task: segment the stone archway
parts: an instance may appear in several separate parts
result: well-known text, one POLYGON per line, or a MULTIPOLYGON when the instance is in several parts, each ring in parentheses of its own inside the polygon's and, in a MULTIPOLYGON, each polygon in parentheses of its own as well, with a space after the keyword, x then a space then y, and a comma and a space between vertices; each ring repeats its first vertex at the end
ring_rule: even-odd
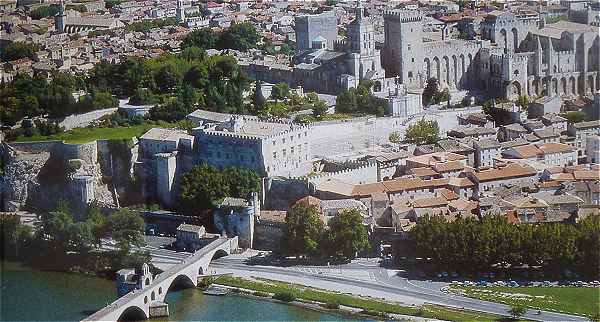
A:
POLYGON ((132 306, 123 311, 123 312, 119 317, 117 320, 120 321, 140 321, 145 320, 149 317, 147 317, 145 312, 140 307, 136 306, 132 306))
POLYGON ((196 286, 196 282, 193 281, 189 276, 185 275, 181 274, 183 275, 178 275, 171 283, 167 289, 167 293, 169 292, 187 288, 192 288, 196 286))
POLYGON ((561 78, 561 87, 562 95, 567 95, 568 93, 567 82, 566 78, 562 77, 564 78, 561 78))
POLYGON ((518 30, 515 28, 512 29, 513 43, 513 49, 516 51, 519 47, 518 30))

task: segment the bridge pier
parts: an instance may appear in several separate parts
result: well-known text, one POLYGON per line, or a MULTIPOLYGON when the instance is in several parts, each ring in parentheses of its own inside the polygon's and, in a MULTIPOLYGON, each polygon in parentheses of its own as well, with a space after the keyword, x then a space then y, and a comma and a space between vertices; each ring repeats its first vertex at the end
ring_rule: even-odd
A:
POLYGON ((160 301, 156 301, 152 303, 151 304, 149 308, 149 318, 160 317, 168 317, 169 315, 169 308, 167 303, 160 301))
POLYGON ((131 318, 138 320, 169 315, 168 305, 165 301, 167 292, 178 287, 195 287, 198 283, 198 276, 206 274, 210 263, 213 258, 229 254, 237 248, 237 236, 233 238, 219 238, 176 265, 156 276, 152 276, 146 265, 138 286, 109 305, 83 320, 84 321, 117 321, 126 318, 131 318))

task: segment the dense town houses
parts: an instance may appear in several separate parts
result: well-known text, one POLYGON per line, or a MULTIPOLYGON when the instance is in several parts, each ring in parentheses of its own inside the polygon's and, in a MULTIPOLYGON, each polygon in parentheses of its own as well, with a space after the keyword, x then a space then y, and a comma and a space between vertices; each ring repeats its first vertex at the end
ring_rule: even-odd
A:
MULTIPOLYGON (((358 211, 374 242, 402 237, 417 226, 419 218, 438 215, 449 221, 493 215, 505 216, 511 224, 573 222, 598 213, 600 142, 600 48, 598 5, 592 2, 561 3, 555 7, 511 3, 501 8, 489 4, 473 5, 458 12, 456 3, 355 1, 327 5, 305 2, 273 2, 237 1, 230 3, 183 1, 123 1, 109 8, 101 1, 84 2, 85 10, 61 0, 58 4, 45 3, 4 5, 0 29, 0 49, 22 41, 36 45, 33 55, 4 62, 0 76, 5 83, 22 74, 50 76, 56 70, 85 76, 99 61, 117 63, 129 56, 147 59, 182 53, 184 36, 205 27, 221 33, 235 23, 248 22, 260 35, 259 47, 243 50, 206 48, 202 56, 230 55, 256 89, 244 91, 238 111, 256 109, 260 98, 272 106, 291 104, 291 97, 274 97, 282 82, 299 98, 307 101, 312 91, 325 106, 322 115, 315 114, 316 106, 280 117, 261 112, 247 115, 217 112, 215 106, 185 105, 186 130, 171 128, 151 128, 127 145, 101 139, 84 144, 59 142, 3 142, 2 204, 5 210, 22 210, 32 198, 51 199, 46 193, 35 194, 35 175, 52 156, 71 164, 80 164, 66 184, 79 204, 100 201, 114 208, 130 186, 119 185, 118 178, 131 177, 137 187, 134 193, 143 202, 151 201, 174 211, 181 204, 181 179, 196 166, 209 165, 220 171, 231 168, 252 170, 260 179, 260 188, 249 196, 227 197, 212 204, 213 222, 222 234, 239 236, 242 247, 275 248, 284 230, 287 214, 296 204, 314 206, 324 226, 347 208, 358 211), (358 111, 342 114, 339 99, 361 90, 368 83, 367 97, 386 106, 377 117, 358 111), (53 5, 56 14, 31 17, 38 8, 53 5), (268 53, 267 46, 278 47, 278 53, 268 53), (281 53, 283 45, 290 47, 291 53, 281 53), (299 123, 297 116, 314 117, 299 123)), ((177 225, 181 248, 197 249, 204 238, 217 238, 196 225, 177 225)), ((148 118, 155 105, 120 104, 118 110, 130 118, 148 118)))

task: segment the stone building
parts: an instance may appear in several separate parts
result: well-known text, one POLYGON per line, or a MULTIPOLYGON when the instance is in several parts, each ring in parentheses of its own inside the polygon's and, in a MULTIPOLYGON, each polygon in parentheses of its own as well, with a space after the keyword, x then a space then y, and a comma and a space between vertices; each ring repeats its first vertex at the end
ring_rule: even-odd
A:
POLYGON ((310 152, 310 126, 303 126, 284 122, 280 120, 262 121, 255 117, 233 116, 226 122, 208 125, 203 128, 198 128, 194 130, 195 141, 197 146, 195 150, 195 157, 197 162, 205 162, 211 165, 221 168, 229 166, 236 166, 248 168, 254 170, 261 176, 283 176, 288 177, 304 175, 309 172, 312 166, 312 156, 310 152))
POLYGON ((598 27, 572 22, 562 21, 546 25, 535 11, 495 11, 488 14, 481 25, 481 40, 447 39, 442 33, 442 40, 432 41, 423 30, 423 13, 418 10, 393 10, 385 13, 385 43, 382 58, 384 68, 387 76, 398 76, 402 84, 410 87, 423 88, 428 78, 437 78, 441 88, 458 89, 484 89, 492 96, 514 99, 522 95, 536 96, 581 95, 594 92, 600 86, 600 64, 598 27))
POLYGON ((394 10, 384 13, 385 31, 385 42, 382 57, 383 65, 387 76, 397 76, 402 84, 410 88, 423 88, 429 78, 436 78, 439 82, 440 88, 463 89, 476 86, 475 78, 476 70, 475 60, 478 53, 488 43, 480 41, 470 41, 454 39, 447 39, 443 36, 441 41, 433 41, 426 39, 423 29, 424 14, 418 10, 394 10))
POLYGON ((337 39, 338 32, 337 25, 337 19, 333 11, 327 11, 320 14, 297 16, 295 19, 295 28, 297 47, 298 51, 302 51, 314 49, 313 43, 321 39, 325 39, 325 47, 330 50, 334 48, 334 43, 337 39))
POLYGON ((111 29, 123 27, 124 25, 118 18, 110 18, 98 17, 94 18, 90 17, 82 17, 78 11, 70 10, 65 10, 65 5, 63 0, 61 0, 59 13, 54 18, 56 31, 63 33, 77 33, 83 31, 89 31, 99 29, 111 29))

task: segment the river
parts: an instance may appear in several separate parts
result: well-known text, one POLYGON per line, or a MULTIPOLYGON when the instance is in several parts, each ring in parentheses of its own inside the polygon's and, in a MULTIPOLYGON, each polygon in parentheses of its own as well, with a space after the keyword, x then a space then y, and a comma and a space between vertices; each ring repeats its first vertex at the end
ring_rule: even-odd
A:
MULTIPOLYGON (((33 270, 15 263, 1 262, 0 279, 1 283, 0 306, 0 321, 78 321, 114 300, 116 295, 114 282, 106 279, 75 274, 33 270)), ((171 314, 167 321, 247 321, 251 320, 304 321, 308 320, 337 321, 348 320, 342 316, 314 311, 293 306, 235 296, 216 297, 203 295, 198 289, 186 289, 167 294, 167 300, 171 314)))

